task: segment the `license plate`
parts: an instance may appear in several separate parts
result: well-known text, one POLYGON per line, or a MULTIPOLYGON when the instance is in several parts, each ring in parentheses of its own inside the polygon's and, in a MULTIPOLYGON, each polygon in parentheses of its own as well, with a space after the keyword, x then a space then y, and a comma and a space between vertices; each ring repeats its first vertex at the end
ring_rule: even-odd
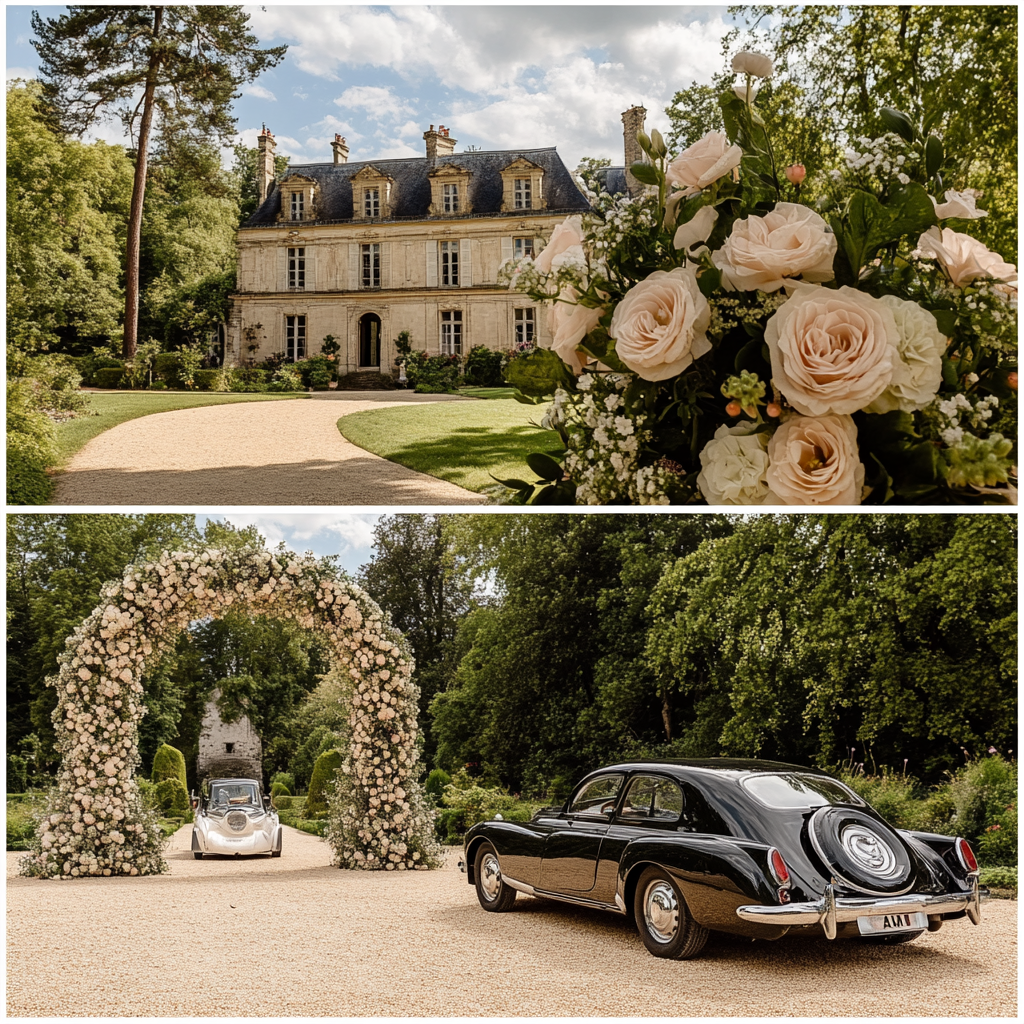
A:
POLYGON ((860 935, 875 935, 922 930, 927 928, 928 922, 926 913, 901 913, 857 918, 860 935))

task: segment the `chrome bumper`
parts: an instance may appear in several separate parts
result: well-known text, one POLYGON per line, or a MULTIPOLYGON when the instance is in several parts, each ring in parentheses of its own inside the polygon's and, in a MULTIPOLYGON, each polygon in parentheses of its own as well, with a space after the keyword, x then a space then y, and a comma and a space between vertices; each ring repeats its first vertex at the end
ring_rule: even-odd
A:
POLYGON ((228 856, 241 855, 245 856, 272 852, 274 848, 274 832, 269 835, 262 831, 255 832, 241 837, 225 837, 214 830, 205 834, 199 832, 199 847, 201 851, 213 855, 221 855, 228 856))
POLYGON ((974 925, 980 922, 980 897, 977 877, 974 877, 971 891, 955 894, 930 895, 914 894, 897 897, 865 898, 836 898, 833 885, 826 885, 822 899, 816 902, 794 903, 775 906, 747 905, 739 907, 736 912, 741 919, 749 922, 776 925, 809 925, 820 924, 829 940, 836 937, 838 924, 853 921, 860 917, 919 912, 936 915, 965 911, 974 925))

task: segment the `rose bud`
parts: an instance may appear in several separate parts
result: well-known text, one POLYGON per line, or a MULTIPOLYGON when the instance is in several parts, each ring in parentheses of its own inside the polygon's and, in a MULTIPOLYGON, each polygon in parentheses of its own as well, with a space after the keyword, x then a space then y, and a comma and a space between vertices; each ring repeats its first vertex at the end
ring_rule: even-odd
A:
POLYGON ((800 185, 806 179, 806 169, 804 165, 800 164, 793 164, 785 169, 785 176, 789 182, 795 185, 800 185))
POLYGON ((1018 376, 1017 372, 1010 372, 1007 377, 1007 383, 1010 388, 1014 390, 1018 390, 1018 376))
POLYGON ((771 401, 766 408, 766 412, 769 417, 778 418, 781 414, 781 408, 779 404, 771 401))
POLYGON ((725 410, 728 415, 732 417, 739 417, 741 410, 740 402, 734 400, 728 403, 725 410))

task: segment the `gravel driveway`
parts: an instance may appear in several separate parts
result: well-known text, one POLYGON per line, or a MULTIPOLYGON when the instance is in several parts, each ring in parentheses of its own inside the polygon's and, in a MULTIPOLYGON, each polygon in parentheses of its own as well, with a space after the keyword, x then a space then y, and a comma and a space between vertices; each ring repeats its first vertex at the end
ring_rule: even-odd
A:
POLYGON ((701 960, 664 962, 646 953, 631 925, 618 916, 520 897, 513 912, 502 915, 484 913, 451 857, 442 871, 393 874, 343 871, 330 867, 329 849, 321 840, 286 828, 283 858, 193 860, 188 825, 173 836, 167 854, 171 873, 151 878, 44 881, 16 877, 18 854, 7 854, 7 1013, 11 1016, 564 1016, 1016 1016, 1016 902, 987 902, 980 928, 960 921, 905 947, 884 948, 801 939, 758 944, 730 937, 712 937, 701 960))
POLYGON ((368 409, 440 401, 470 401, 460 396, 428 396, 399 391, 325 393, 304 400, 226 404, 152 414, 120 424, 90 440, 70 461, 65 472, 56 477, 54 504, 61 505, 376 505, 455 505, 484 503, 485 497, 452 484, 398 465, 361 449, 341 436, 336 424, 343 415, 368 409))

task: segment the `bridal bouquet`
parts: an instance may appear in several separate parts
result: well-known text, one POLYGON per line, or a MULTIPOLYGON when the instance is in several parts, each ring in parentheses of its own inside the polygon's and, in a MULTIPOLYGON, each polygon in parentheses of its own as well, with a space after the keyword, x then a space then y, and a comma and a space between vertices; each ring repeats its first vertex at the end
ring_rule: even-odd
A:
POLYGON ((530 503, 777 505, 1016 502, 1017 270, 966 232, 972 220, 986 216, 973 193, 944 187, 954 163, 938 137, 892 108, 881 111, 887 134, 854 141, 813 206, 801 201, 803 166, 778 167, 768 132, 755 106, 755 79, 772 73, 769 58, 748 51, 734 58, 739 84, 720 98, 726 133, 711 132, 671 160, 659 132, 637 136, 649 160, 629 168, 640 187, 632 197, 590 190, 591 214, 566 218, 537 256, 505 265, 508 286, 549 304, 550 345, 511 362, 505 375, 525 403, 551 402, 542 425, 559 431, 565 453, 529 457, 538 481, 501 481, 530 503))

